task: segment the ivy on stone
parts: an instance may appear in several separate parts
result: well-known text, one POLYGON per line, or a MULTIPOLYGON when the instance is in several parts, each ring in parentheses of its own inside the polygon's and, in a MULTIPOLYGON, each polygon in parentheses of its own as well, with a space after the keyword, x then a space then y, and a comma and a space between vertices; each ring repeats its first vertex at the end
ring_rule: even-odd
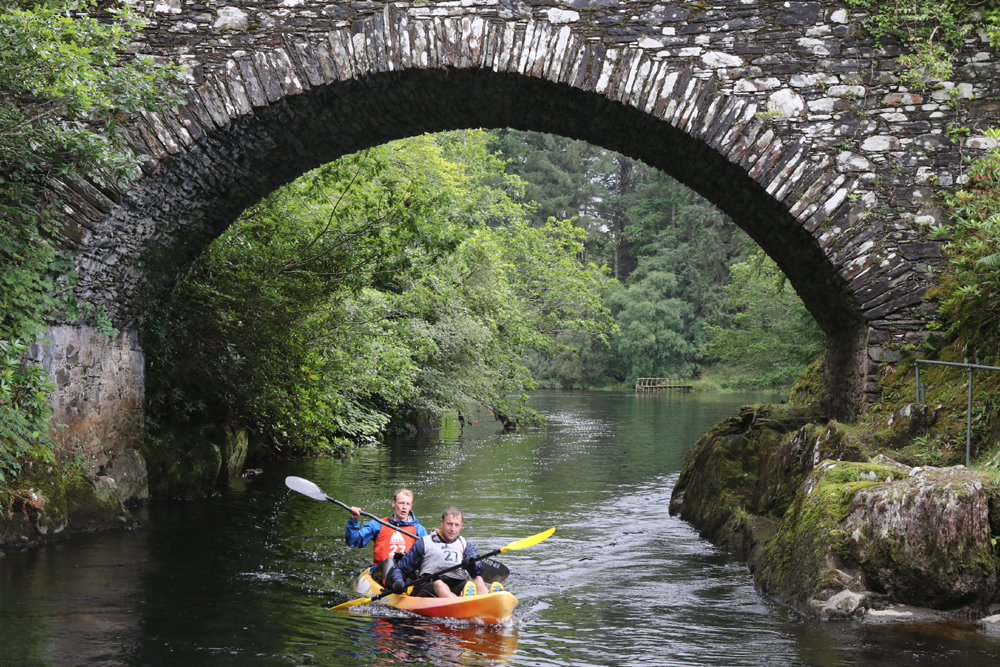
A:
POLYGON ((907 85, 918 90, 950 77, 953 71, 954 53, 964 40, 977 31, 985 33, 993 47, 1000 46, 1000 8, 993 3, 972 2, 953 0, 846 0, 847 5, 864 14, 862 24, 879 41, 889 38, 897 40, 911 49, 912 53, 902 55, 897 59, 901 70, 901 80, 907 85))

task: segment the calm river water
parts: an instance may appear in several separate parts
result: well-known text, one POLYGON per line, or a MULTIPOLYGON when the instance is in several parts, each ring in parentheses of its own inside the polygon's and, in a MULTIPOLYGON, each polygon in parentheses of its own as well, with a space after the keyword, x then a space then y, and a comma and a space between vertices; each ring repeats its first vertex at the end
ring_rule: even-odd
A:
POLYGON ((477 425, 367 449, 351 460, 312 460, 272 466, 206 500, 157 502, 138 510, 143 529, 78 536, 40 548, 7 552, 0 560, 0 665, 17 667, 87 665, 114 667, 358 665, 721 665, 962 665, 1000 665, 1000 639, 981 637, 971 623, 883 625, 820 622, 802 618, 756 593, 745 565, 699 538, 690 526, 667 515, 669 496, 687 450, 712 424, 735 413, 740 404, 773 398, 759 395, 685 395, 646 397, 597 393, 538 392, 532 403, 549 417, 547 428, 504 435, 485 414, 477 425), (489 628, 432 622, 373 604, 345 614, 323 608, 352 598, 352 573, 369 562, 370 550, 349 550, 342 542, 346 511, 288 491, 282 484, 286 474, 310 478, 335 498, 382 515, 396 486, 405 485, 416 491, 415 511, 430 528, 445 505, 457 504, 466 511, 465 534, 485 552, 555 525, 556 535, 533 548, 509 552, 501 558, 514 572, 506 584, 522 603, 509 627, 489 628))

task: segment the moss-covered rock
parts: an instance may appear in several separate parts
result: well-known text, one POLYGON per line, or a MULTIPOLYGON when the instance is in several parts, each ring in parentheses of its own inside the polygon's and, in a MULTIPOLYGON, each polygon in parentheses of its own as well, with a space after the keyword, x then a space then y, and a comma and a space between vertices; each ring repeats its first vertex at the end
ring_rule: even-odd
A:
MULTIPOLYGON (((846 617, 895 603, 944 610, 983 610, 1000 598, 1000 559, 990 536, 1000 534, 1000 492, 989 475, 973 473, 960 466, 949 468, 912 468, 882 455, 872 456, 864 433, 838 423, 809 421, 810 413, 759 405, 742 408, 740 414, 717 425, 691 449, 672 495, 670 512, 694 524, 708 540, 744 549, 757 584, 764 592, 802 611, 825 617, 846 617)), ((926 424, 925 412, 910 409, 926 424)))
POLYGON ((962 469, 912 469, 881 459, 867 463, 824 461, 803 484, 774 537, 765 545, 752 565, 760 589, 800 609, 827 616, 897 603, 950 611, 965 607, 982 611, 997 598, 1000 563, 990 537, 989 509, 992 487, 984 477, 962 469), (843 604, 848 597, 855 608, 849 610, 843 604))
POLYGON ((175 427, 159 435, 155 440, 149 438, 140 451, 146 461, 150 496, 164 498, 193 498, 204 497, 218 482, 223 461, 221 442, 226 443, 227 435, 222 425, 190 425, 175 427))
POLYGON ((825 355, 820 355, 800 376, 796 381, 790 393, 789 399, 794 405, 805 406, 819 406, 825 389, 824 374, 824 365, 825 355))
MULTIPOLYGON (((866 590, 857 568, 846 564, 842 557, 846 536, 840 524, 850 514, 852 497, 860 488, 876 483, 875 481, 904 474, 895 468, 871 463, 839 462, 824 459, 797 489, 794 501, 785 513, 775 534, 755 555, 751 563, 757 585, 765 592, 799 609, 817 611, 811 600, 828 599, 846 589, 863 594, 866 590)), ((863 604, 865 599, 853 599, 853 605, 863 604)))
POLYGON ((221 459, 220 474, 218 480, 220 484, 227 484, 233 479, 240 475, 247 459, 249 447, 249 441, 247 429, 233 424, 226 424, 221 427, 224 436, 221 445, 221 459))
POLYGON ((0 548, 32 544, 51 540, 72 532, 99 530, 127 525, 132 522, 132 517, 120 500, 113 480, 91 474, 82 474, 71 465, 61 466, 52 461, 26 461, 19 474, 12 484, 0 488, 0 548))
POLYGON ((138 451, 129 448, 115 456, 104 466, 100 470, 99 475, 113 480, 116 486, 118 498, 127 506, 140 503, 149 498, 148 481, 148 475, 145 461, 138 451))
POLYGON ((937 410, 925 404, 915 403, 906 403, 899 408, 886 419, 884 428, 876 429, 872 434, 872 444, 877 447, 898 450, 912 443, 913 439, 927 434, 937 421, 937 410))
POLYGON ((781 518, 794 499, 799 486, 818 461, 827 458, 842 460, 864 460, 868 453, 834 421, 824 426, 811 422, 817 415, 809 410, 778 408, 774 406, 748 406, 741 409, 739 416, 723 421, 697 442, 689 453, 672 494, 670 511, 696 526, 704 537, 717 542, 751 549, 772 532, 774 523, 781 518))
POLYGON ((91 479, 75 478, 69 481, 65 487, 69 528, 72 532, 91 531, 124 526, 130 523, 131 517, 120 501, 113 481, 105 477, 92 477, 91 479))
POLYGON ((915 468, 903 479, 890 479, 859 490, 852 499, 850 513, 839 526, 848 537, 843 546, 845 560, 857 563, 864 573, 868 589, 884 593, 893 601, 945 610, 967 607, 983 609, 997 598, 1000 563, 990 535, 989 506, 993 488, 986 477, 957 466, 953 468, 915 468))

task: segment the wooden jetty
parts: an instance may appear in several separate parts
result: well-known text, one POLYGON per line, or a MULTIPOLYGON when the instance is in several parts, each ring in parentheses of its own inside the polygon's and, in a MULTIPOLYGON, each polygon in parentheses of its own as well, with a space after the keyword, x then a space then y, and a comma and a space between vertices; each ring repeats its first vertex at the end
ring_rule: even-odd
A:
POLYGON ((693 387, 686 379, 680 378, 637 378, 635 389, 636 393, 651 393, 669 391, 690 392, 693 387))

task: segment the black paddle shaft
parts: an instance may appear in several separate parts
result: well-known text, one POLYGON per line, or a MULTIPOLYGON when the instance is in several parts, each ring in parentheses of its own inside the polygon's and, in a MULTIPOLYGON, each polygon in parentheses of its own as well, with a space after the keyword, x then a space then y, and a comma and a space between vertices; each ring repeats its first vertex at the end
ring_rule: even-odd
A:
MULTIPOLYGON (((439 579, 443 575, 458 569, 464 567, 464 563, 460 563, 452 566, 438 572, 426 574, 410 582, 405 582, 405 587, 407 588, 439 579)), ((485 554, 481 555, 473 559, 474 563, 503 553, 503 549, 497 549, 485 554)), ((371 598, 370 601, 374 601, 379 600, 393 593, 389 590, 371 598)))
MULTIPOLYGON (((411 537, 415 537, 415 534, 393 525, 380 519, 375 515, 365 512, 360 512, 360 514, 373 520, 384 526, 396 531, 402 533, 411 537)), ((352 509, 346 504, 326 495, 327 500, 349 511, 352 509)))

